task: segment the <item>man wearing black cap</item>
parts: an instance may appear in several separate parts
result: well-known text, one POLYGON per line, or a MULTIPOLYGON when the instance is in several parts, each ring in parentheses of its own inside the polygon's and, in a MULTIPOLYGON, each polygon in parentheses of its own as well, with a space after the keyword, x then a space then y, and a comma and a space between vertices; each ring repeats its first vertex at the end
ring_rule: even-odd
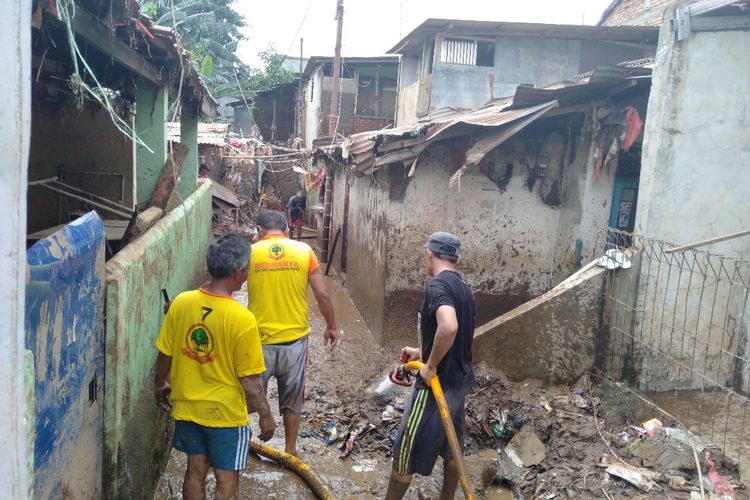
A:
POLYGON ((459 261, 460 239, 446 231, 431 234, 425 248, 425 262, 431 278, 427 285, 419 319, 421 348, 404 347, 401 352, 402 363, 421 359, 425 363, 403 415, 393 450, 393 468, 385 500, 401 499, 407 491, 413 473, 429 476, 439 455, 444 458, 444 476, 440 498, 453 499, 459 480, 455 464, 451 455, 443 426, 434 397, 429 387, 430 380, 437 375, 443 388, 459 442, 463 446, 465 406, 464 401, 474 381, 471 350, 475 318, 475 304, 472 291, 455 268, 459 261))

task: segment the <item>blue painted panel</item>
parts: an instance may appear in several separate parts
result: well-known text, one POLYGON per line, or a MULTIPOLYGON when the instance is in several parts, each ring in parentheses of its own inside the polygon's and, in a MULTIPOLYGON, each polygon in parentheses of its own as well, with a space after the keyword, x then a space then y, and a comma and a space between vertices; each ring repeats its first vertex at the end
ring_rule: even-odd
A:
POLYGON ((34 453, 34 490, 36 499, 69 496, 94 498, 101 492, 102 433, 103 417, 104 330, 103 319, 104 289, 104 226, 95 212, 90 212, 44 240, 39 241, 27 250, 27 275, 25 333, 26 347, 34 353, 35 377, 36 438, 34 453))

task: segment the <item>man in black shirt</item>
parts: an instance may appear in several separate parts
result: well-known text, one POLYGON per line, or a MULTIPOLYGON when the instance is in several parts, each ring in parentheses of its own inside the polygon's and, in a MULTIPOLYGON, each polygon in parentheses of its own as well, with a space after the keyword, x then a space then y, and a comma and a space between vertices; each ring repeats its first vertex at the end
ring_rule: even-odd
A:
POLYGON ((475 304, 472 291, 455 268, 459 261, 460 240, 450 233, 438 232, 430 235, 426 247, 425 260, 430 276, 420 314, 420 334, 421 348, 404 347, 401 352, 402 362, 422 359, 425 363, 403 415, 393 450, 393 468, 385 500, 401 499, 407 491, 413 473, 430 475, 439 454, 444 460, 444 476, 440 498, 453 499, 459 479, 436 403, 429 386, 430 380, 437 374, 442 386, 460 444, 463 447, 465 406, 464 401, 474 381, 471 350, 475 318, 475 304))
POLYGON ((297 239, 301 240, 302 229, 304 221, 304 213, 306 206, 306 199, 302 191, 297 191, 296 195, 291 197, 287 205, 287 223, 290 233, 289 235, 290 239, 294 239, 294 230, 297 229, 297 239))

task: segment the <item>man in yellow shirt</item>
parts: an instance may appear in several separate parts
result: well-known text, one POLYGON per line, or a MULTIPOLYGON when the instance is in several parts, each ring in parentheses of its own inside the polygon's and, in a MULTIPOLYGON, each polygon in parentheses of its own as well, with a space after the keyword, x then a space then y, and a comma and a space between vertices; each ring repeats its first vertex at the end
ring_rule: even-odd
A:
POLYGON ((257 223, 259 241, 253 245, 248 281, 248 307, 257 319, 266 367, 262 379, 265 390, 272 375, 277 380, 279 397, 279 410, 283 417, 285 436, 285 452, 297 456, 296 443, 304 398, 305 374, 307 359, 307 337, 310 331, 308 320, 308 283, 312 289, 321 312, 326 322, 324 344, 334 347, 339 339, 335 322, 333 306, 326 290, 324 276, 320 271, 317 258, 308 244, 286 238, 287 222, 283 213, 275 211, 265 211, 260 214, 257 223))
POLYGON ((205 498, 205 481, 209 467, 213 467, 217 482, 217 498, 238 498, 239 471, 245 467, 251 435, 247 402, 260 416, 260 440, 267 441, 272 437, 276 426, 264 393, 261 376, 265 369, 257 324, 252 314, 232 298, 232 293, 240 289, 247 277, 251 252, 250 244, 241 235, 224 235, 212 242, 208 249, 207 264, 211 280, 205 287, 179 294, 171 304, 156 343, 158 350, 154 390, 158 406, 170 411, 175 420, 174 447, 188 455, 188 462, 183 488, 183 497, 188 500, 205 498), (169 375, 172 385, 166 380, 169 375))

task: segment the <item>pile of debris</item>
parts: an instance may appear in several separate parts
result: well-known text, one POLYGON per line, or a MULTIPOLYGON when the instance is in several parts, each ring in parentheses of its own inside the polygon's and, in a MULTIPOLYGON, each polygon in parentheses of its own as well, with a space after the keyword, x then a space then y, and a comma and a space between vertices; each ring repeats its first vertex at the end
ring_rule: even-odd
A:
MULTIPOLYGON (((495 472, 474 487, 481 489, 497 483, 509 486, 517 498, 620 498, 624 497, 675 498, 712 498, 733 498, 743 487, 739 480, 739 465, 724 455, 722 451, 694 434, 676 427, 676 423, 664 417, 634 421, 637 412, 615 418, 603 410, 618 387, 605 380, 592 385, 588 376, 583 376, 575 386, 546 387, 539 381, 510 383, 499 374, 479 368, 475 388, 467 398, 466 415, 465 454, 492 458, 495 472)), ((396 389, 383 398, 363 387, 350 388, 337 386, 333 394, 319 389, 308 396, 310 413, 303 436, 320 438, 322 446, 339 446, 340 458, 389 457, 409 391, 396 389)))

